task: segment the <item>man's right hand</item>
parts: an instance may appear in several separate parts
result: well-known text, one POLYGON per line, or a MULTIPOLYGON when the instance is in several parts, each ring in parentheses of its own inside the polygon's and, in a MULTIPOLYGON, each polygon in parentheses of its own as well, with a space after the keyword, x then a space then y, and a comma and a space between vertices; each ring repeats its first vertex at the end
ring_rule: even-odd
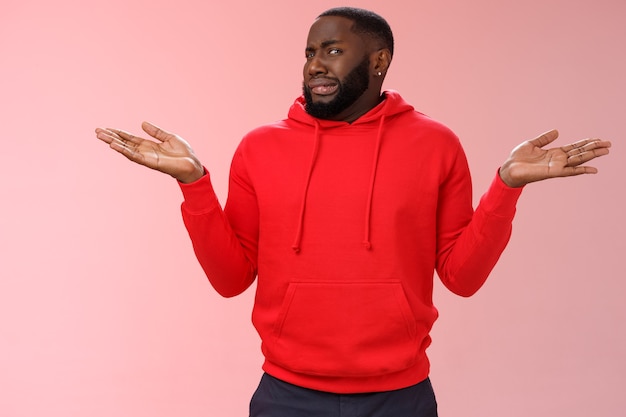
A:
POLYGON ((191 183, 202 177, 205 173, 203 166, 188 143, 178 135, 165 131, 150 123, 142 122, 142 128, 147 134, 156 139, 156 141, 140 138, 122 130, 97 128, 96 133, 97 138, 108 144, 111 148, 134 162, 170 175, 182 183, 191 183))

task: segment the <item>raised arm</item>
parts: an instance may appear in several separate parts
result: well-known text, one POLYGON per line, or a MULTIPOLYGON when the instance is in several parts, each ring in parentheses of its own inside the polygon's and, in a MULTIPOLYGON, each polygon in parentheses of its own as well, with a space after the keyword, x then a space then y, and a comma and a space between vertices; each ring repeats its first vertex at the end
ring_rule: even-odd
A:
POLYGON ((243 202, 251 215, 242 216, 246 227, 241 234, 243 242, 233 228, 230 220, 219 203, 214 191, 208 174, 188 143, 177 135, 163 130, 145 121, 141 128, 154 139, 144 139, 122 130, 107 128, 96 128, 97 138, 108 144, 110 148, 136 163, 167 174, 178 180, 185 198, 182 208, 183 218, 192 241, 197 258, 215 289, 224 296, 234 296, 247 289, 256 277, 256 241, 251 241, 258 233, 254 218, 256 203, 253 195, 243 202))
POLYGON ((437 271, 444 284, 452 291, 459 295, 468 296, 477 291, 484 282, 507 244, 509 239, 517 200, 522 191, 521 187, 529 183, 551 178, 596 173, 596 168, 584 165, 586 162, 609 153, 610 142, 597 139, 586 139, 557 148, 542 149, 558 138, 558 131, 552 130, 532 140, 527 141, 516 147, 499 171, 499 178, 496 177, 487 191, 482 197, 475 212, 467 217, 469 222, 463 221, 458 208, 465 205, 458 200, 466 201, 468 185, 462 179, 466 177, 464 164, 453 171, 440 200, 440 226, 437 271))
POLYGON ((167 174, 184 183, 194 182, 204 175, 204 168, 188 143, 177 135, 166 131, 148 122, 142 122, 142 129, 155 140, 144 139, 122 130, 107 128, 96 128, 96 134, 97 138, 108 144, 110 148, 136 163, 167 174))

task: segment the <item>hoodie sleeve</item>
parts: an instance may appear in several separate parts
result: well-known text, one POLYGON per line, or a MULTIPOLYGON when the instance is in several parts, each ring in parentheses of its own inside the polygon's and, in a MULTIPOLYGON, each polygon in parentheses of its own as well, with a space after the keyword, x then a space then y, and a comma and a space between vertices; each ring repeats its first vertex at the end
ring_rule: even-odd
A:
POLYGON ((230 175, 228 200, 224 209, 220 206, 211 183, 209 173, 192 184, 179 184, 184 197, 181 209, 184 223, 191 239, 196 257, 212 285, 218 293, 225 297, 235 296, 246 290, 256 278, 257 266, 258 211, 255 194, 250 184, 238 153, 234 157, 230 175))
POLYGON ((438 209, 437 273, 446 287, 453 292, 462 296, 471 296, 482 286, 505 248, 510 238, 517 201, 523 189, 507 187, 497 173, 486 193, 482 197, 477 208, 473 211, 471 202, 472 192, 470 175, 465 156, 459 145, 456 162, 448 177, 441 186, 438 209))

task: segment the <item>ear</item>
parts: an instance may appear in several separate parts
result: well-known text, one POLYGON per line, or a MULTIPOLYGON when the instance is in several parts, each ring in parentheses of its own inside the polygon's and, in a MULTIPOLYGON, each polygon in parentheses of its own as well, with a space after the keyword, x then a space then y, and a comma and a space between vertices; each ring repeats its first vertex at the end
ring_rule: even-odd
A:
POLYGON ((385 76, 388 70, 391 60, 391 53, 387 48, 383 48, 376 51, 372 53, 371 57, 371 61, 373 64, 373 72, 377 77, 379 72, 381 77, 385 76))

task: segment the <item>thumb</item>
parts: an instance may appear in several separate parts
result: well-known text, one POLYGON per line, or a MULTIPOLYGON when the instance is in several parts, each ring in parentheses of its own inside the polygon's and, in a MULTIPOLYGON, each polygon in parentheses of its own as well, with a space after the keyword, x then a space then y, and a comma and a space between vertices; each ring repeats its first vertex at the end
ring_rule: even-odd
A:
POLYGON ((538 147, 542 147, 547 145, 554 141, 558 138, 559 134, 557 130, 556 129, 552 129, 552 130, 546 132, 534 139, 530 141, 530 143, 538 147))
POLYGON ((142 124, 142 129, 149 135, 158 140, 162 142, 167 140, 175 136, 175 135, 162 129, 155 125, 149 122, 145 121, 142 124))

